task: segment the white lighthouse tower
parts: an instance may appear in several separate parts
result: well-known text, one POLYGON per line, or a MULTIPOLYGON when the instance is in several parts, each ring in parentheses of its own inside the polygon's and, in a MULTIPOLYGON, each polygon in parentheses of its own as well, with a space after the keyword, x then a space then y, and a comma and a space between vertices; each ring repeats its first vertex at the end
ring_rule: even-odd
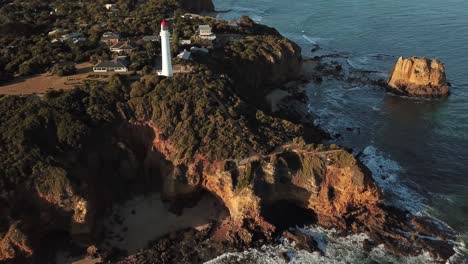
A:
POLYGON ((162 70, 159 74, 159 75, 169 77, 173 77, 173 71, 171 54, 170 43, 170 34, 168 26, 166 20, 163 20, 161 24, 161 31, 160 35, 161 39, 161 43, 162 63, 162 70))

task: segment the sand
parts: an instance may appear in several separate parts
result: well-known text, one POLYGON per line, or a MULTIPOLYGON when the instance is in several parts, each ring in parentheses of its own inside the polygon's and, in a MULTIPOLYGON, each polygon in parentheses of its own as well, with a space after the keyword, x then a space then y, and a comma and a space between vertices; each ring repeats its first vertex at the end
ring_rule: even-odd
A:
POLYGON ((171 213, 166 209, 166 205, 161 200, 159 194, 155 194, 145 197, 141 196, 127 202, 115 209, 114 214, 105 221, 105 227, 107 236, 102 245, 103 248, 115 247, 126 250, 130 254, 134 254, 139 250, 145 248, 149 242, 163 236, 168 233, 190 227, 201 229, 206 227, 208 224, 217 219, 224 213, 222 209, 217 203, 215 198, 207 195, 193 208, 184 209, 183 214, 179 216, 171 213))
POLYGON ((266 96, 266 100, 270 103, 272 112, 277 112, 279 109, 279 104, 282 100, 291 95, 289 92, 281 89, 276 89, 274 90, 266 96))

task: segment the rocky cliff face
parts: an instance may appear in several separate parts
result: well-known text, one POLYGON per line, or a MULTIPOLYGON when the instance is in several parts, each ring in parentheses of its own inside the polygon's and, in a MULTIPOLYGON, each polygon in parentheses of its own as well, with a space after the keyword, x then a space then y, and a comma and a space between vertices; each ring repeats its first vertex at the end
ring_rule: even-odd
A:
POLYGON ((445 69, 445 65, 441 62, 437 60, 432 60, 424 58, 418 58, 414 57, 406 59, 400 57, 394 67, 388 84, 391 90, 395 92, 412 96, 435 97, 445 96, 449 94, 449 89, 446 78, 445 69))
MULTIPOLYGON (((453 236, 427 220, 382 204, 382 196, 368 170, 346 151, 335 146, 326 147, 320 144, 324 134, 318 129, 271 116, 257 109, 269 88, 299 76, 302 63, 299 46, 267 30, 265 35, 248 36, 223 50, 220 59, 231 78, 225 78, 200 72, 149 81, 144 78, 139 82, 149 89, 141 96, 131 98, 130 88, 118 76, 107 83, 98 83, 96 87, 85 86, 77 90, 51 94, 43 98, 8 97, 1 100, 0 132, 0 190, 4 191, 0 197, 0 223, 0 260, 25 259, 25 263, 42 263, 35 250, 47 244, 46 236, 58 230, 66 232, 72 240, 92 243, 97 237, 95 225, 109 210, 116 201, 124 200, 132 194, 158 190, 174 211, 192 205, 201 192, 209 192, 218 198, 229 211, 230 217, 222 223, 214 223, 211 230, 197 238, 216 242, 220 251, 239 250, 274 240, 284 229, 294 224, 315 223, 347 232, 366 233, 378 244, 383 244, 398 254, 418 254, 425 250, 437 258, 446 259, 453 253, 450 240, 453 236), (278 211, 290 215, 286 222, 278 211)), ((196 255, 197 245, 186 248, 196 255)), ((177 259, 168 258, 167 263, 175 263, 177 259)), ((148 263, 166 263, 149 259, 148 263)))
POLYGON ((249 18, 243 17, 239 23, 239 33, 246 34, 243 38, 227 43, 214 52, 217 63, 211 67, 215 70, 227 74, 237 81, 234 83, 237 93, 244 99, 255 103, 257 107, 261 106, 265 96, 268 92, 290 80, 296 80, 302 75, 302 56, 300 46, 282 36, 273 28, 257 24, 249 18))
POLYGON ((198 1, 190 0, 181 0, 179 1, 180 3, 182 8, 191 12, 195 13, 214 12, 215 10, 214 4, 213 4, 212 0, 196 0, 198 1))
MULTIPOLYGON (((245 249, 254 246, 258 243, 273 242, 284 229, 294 224, 315 223, 346 232, 366 233, 371 239, 373 245, 383 244, 396 254, 417 255, 427 251, 437 260, 445 260, 454 254, 451 242, 454 234, 435 223, 431 219, 413 216, 406 212, 382 204, 382 196, 370 174, 350 153, 338 148, 325 148, 300 143, 285 145, 266 155, 256 155, 241 160, 231 159, 212 161, 201 157, 184 165, 188 169, 183 173, 175 168, 162 179, 163 186, 177 186, 177 188, 165 188, 165 196, 171 198, 194 196, 202 189, 214 194, 228 209, 230 217, 223 222, 214 224, 208 233, 192 231, 175 234, 156 242, 153 247, 120 263, 150 263, 157 260, 162 263, 187 262, 188 260, 173 252, 180 243, 185 244, 192 238, 202 239, 205 242, 182 249, 200 263, 214 257, 213 254, 245 249), (162 249, 165 254, 175 254, 174 259, 162 261, 159 255, 154 255, 156 250, 160 255, 162 249)), ((162 142, 157 128, 149 122, 156 135, 151 150, 160 153, 164 153, 168 163, 177 150, 169 141, 162 142)))

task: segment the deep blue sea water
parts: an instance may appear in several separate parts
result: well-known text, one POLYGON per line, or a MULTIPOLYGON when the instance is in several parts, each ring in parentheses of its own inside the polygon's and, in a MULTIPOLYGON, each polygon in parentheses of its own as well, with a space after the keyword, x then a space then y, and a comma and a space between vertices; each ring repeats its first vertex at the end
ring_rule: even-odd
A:
MULTIPOLYGON (((417 214, 428 214, 443 221, 462 234, 460 241, 468 242, 468 0, 344 0, 340 1, 320 0, 214 0, 217 10, 227 11, 218 15, 225 19, 236 19, 243 15, 248 15, 258 22, 277 28, 284 35, 301 45, 304 55, 314 55, 311 50, 317 43, 322 49, 321 54, 336 53, 346 56, 346 62, 351 68, 376 71, 383 77, 388 76, 392 66, 399 56, 423 56, 440 59, 446 64, 448 79, 453 84, 450 98, 436 100, 418 100, 391 95, 379 88, 329 80, 320 85, 311 84, 306 88, 310 98, 310 109, 317 117, 317 124, 330 132, 343 134, 337 142, 353 149, 373 172, 376 179, 386 192, 389 202, 408 209, 417 214)), ((427 259, 407 259, 403 262, 424 264, 427 259)), ((323 262, 309 257, 310 263, 323 262)), ((401 260, 387 258, 391 262, 401 262, 401 260)))

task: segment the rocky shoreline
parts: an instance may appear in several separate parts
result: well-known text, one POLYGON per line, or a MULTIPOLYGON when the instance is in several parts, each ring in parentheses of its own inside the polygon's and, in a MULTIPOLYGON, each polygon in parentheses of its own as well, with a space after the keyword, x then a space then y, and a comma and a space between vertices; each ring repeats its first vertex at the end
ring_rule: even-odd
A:
MULTIPOLYGON (((377 199, 372 202, 368 201, 362 203, 366 209, 362 208, 348 215, 335 212, 328 216, 317 214, 320 210, 312 205, 313 210, 298 207, 296 203, 291 203, 291 194, 284 196, 285 207, 276 207, 271 210, 282 213, 276 216, 261 215, 270 223, 274 223, 274 233, 246 228, 250 234, 258 238, 253 240, 240 237, 226 240, 226 236, 229 232, 223 234, 219 241, 219 227, 212 225, 207 230, 198 231, 193 229, 172 233, 151 243, 148 248, 117 263, 151 263, 155 261, 159 263, 202 263, 228 252, 235 252, 262 246, 266 244, 279 244, 285 239, 294 243, 299 250, 305 250, 311 252, 320 252, 316 241, 291 226, 316 223, 329 228, 338 228, 343 236, 353 233, 364 233, 368 235, 369 239, 364 240, 362 247, 370 249, 380 244, 384 244, 388 250, 399 255, 417 255, 428 251, 436 262, 444 262, 454 254, 456 233, 429 218, 413 216, 404 210, 381 204, 377 187, 373 187, 377 199), (297 207, 297 214, 288 211, 289 219, 285 222, 279 222, 286 208, 297 207), (307 215, 312 218, 300 220, 307 215), (338 219, 335 215, 341 215, 338 219)), ((303 89, 304 85, 311 81, 320 82, 319 76, 341 76, 334 62, 332 68, 328 65, 320 65, 320 59, 305 59, 304 66, 304 72, 298 80, 289 82, 266 96, 267 102, 271 103, 271 111, 285 118, 305 123, 313 121, 313 116, 306 115, 307 99, 303 89), (317 71, 324 68, 324 72, 317 71)), ((223 224, 229 229, 234 224, 231 219, 223 224)), ((290 260, 288 256, 284 255, 286 263, 290 260)), ((267 194, 263 199, 273 194, 267 194)), ((348 197, 345 202, 350 202, 348 197)), ((362 166, 360 170, 366 170, 362 166)), ((367 180, 372 182, 371 177, 367 180)))
MULTIPOLYGON (((11 134, 21 136, 19 143, 12 141, 13 136, 2 138, 10 153, 24 151, 23 156, 33 157, 23 164, 14 182, 4 175, 1 186, 10 190, 0 198, 0 209, 7 217, 1 224, 0 259, 20 263, 40 263, 53 257, 55 247, 44 250, 50 241, 68 241, 80 257, 85 251, 88 256, 83 260, 109 263, 202 263, 227 252, 237 252, 286 239, 294 242, 300 250, 319 251, 316 241, 290 226, 312 224, 335 229, 341 234, 364 233, 370 238, 362 245, 368 249, 382 244, 396 255, 416 255, 429 252, 436 262, 445 262, 454 252, 455 232, 430 220, 384 204, 382 193, 366 167, 346 150, 336 145, 325 146, 322 142, 331 137, 312 123, 314 117, 307 114, 307 96, 301 87, 311 81, 320 83, 323 78, 337 78, 358 82, 369 82, 369 77, 346 71, 339 62, 322 58, 303 58, 299 46, 283 37, 275 30, 244 18, 240 26, 248 37, 214 52, 212 60, 204 63, 196 73, 176 76, 171 79, 141 79, 139 84, 149 86, 148 91, 140 96, 132 96, 127 81, 117 77, 110 83, 49 95, 42 99, 34 97, 0 97, 0 102, 11 109, 19 109, 24 116, 32 116, 32 121, 11 134), (138 195, 159 193, 168 211, 180 215, 196 205, 207 193, 226 209, 228 217, 212 218, 200 228, 179 229, 153 241, 136 253, 99 245, 108 235, 97 228, 113 212, 109 209, 138 195), (44 136, 46 142, 57 142, 57 147, 53 149, 31 140, 31 134, 44 136), (46 116, 34 116, 35 111, 46 116), (38 225, 47 227, 39 230, 38 225)), ((14 127, 19 119, 15 113, 6 113, 2 125, 14 127)), ((12 166, 10 157, 4 157, 5 171, 12 166)), ((207 3, 195 8, 211 9, 207 3)), ((117 215, 115 222, 125 222, 117 215)), ((164 210, 160 215, 169 217, 164 210)))

